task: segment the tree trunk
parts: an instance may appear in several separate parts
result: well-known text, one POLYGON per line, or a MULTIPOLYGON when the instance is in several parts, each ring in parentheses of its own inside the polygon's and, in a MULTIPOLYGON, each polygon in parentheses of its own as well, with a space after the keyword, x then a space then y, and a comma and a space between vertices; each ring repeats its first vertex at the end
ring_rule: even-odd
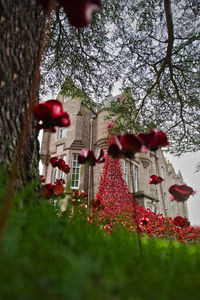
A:
MULTIPOLYGON (((33 82, 34 74, 40 49, 42 34, 44 26, 44 16, 41 10, 37 5, 35 0, 0 0, 0 81, 0 163, 10 169, 11 165, 21 158, 16 156, 17 150, 24 125, 24 117, 30 98, 30 93, 33 82)), ((37 137, 37 132, 32 121, 31 122, 28 133, 28 137, 24 140, 24 145, 18 154, 22 159, 22 163, 19 167, 20 174, 23 184, 29 182, 38 176, 39 148, 37 137)), ((37 101, 38 95, 38 85, 36 85, 35 97, 34 101, 37 101)))

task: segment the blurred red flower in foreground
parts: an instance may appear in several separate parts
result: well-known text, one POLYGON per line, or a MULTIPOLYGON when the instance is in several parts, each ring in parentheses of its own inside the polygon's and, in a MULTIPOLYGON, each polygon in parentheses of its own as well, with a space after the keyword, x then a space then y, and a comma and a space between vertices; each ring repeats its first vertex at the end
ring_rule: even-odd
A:
POLYGON ((133 134, 124 134, 116 137, 115 138, 115 142, 110 144, 109 148, 108 149, 108 153, 111 157, 116 158, 122 158, 126 157, 129 158, 133 158, 136 152, 147 152, 148 149, 144 149, 143 146, 143 141, 137 136, 133 134))
POLYGON ((45 184, 43 187, 43 189, 44 195, 48 196, 53 194, 53 184, 48 183, 50 184, 45 184))
MULTIPOLYGON (((99 0, 57 0, 58 5, 62 7, 63 7, 64 11, 66 14, 71 25, 77 27, 84 27, 90 24, 91 20, 91 17, 93 10, 98 9, 101 5, 101 1, 99 0)), ((51 6, 50 8, 51 2, 51 0, 38 0, 38 2, 42 7, 44 11, 44 12, 49 14, 53 9, 55 7, 51 6)))
POLYGON ((158 184, 162 182, 163 180, 163 178, 159 176, 155 175, 151 175, 150 177, 149 184, 158 184))
POLYGON ((170 144, 168 141, 167 136, 163 131, 157 131, 155 128, 148 133, 141 133, 138 135, 143 141, 144 145, 152 151, 155 151, 162 147, 167 146, 171 145, 170 144))
POLYGON ((172 185, 169 189, 169 193, 173 196, 171 196, 170 201, 174 201, 180 202, 188 200, 188 198, 192 195, 196 193, 192 188, 187 186, 188 185, 182 185, 174 184, 176 185, 172 185))
POLYGON ((37 103, 34 108, 34 115, 35 117, 39 122, 42 121, 42 124, 38 123, 36 126, 38 130, 43 129, 49 129, 52 131, 50 132, 55 132, 55 126, 62 127, 68 127, 70 124, 70 119, 68 113, 64 112, 63 111, 62 103, 60 101, 56 100, 49 100, 41 104, 37 103))
POLYGON ((105 160, 104 155, 104 151, 101 149, 98 157, 96 158, 93 151, 92 151, 87 148, 83 148, 80 153, 78 157, 78 160, 79 164, 87 164, 91 166, 93 166, 97 163, 103 163, 105 160))
POLYGON ((50 160, 50 162, 52 166, 53 167, 57 167, 61 170, 67 174, 70 172, 70 168, 65 162, 62 158, 54 157, 53 156, 50 160))
POLYGON ((168 146, 169 144, 166 134, 164 132, 154 129, 149 133, 141 133, 137 135, 131 134, 125 134, 117 136, 114 141, 109 145, 108 152, 109 155, 114 158, 122 158, 126 157, 129 158, 133 158, 136 152, 147 152, 149 148, 151 151, 155 151, 164 146, 168 146))
POLYGON ((43 183, 45 183, 45 179, 44 175, 40 175, 41 181, 43 183))
POLYGON ((180 216, 176 216, 173 220, 174 221, 172 221, 174 225, 181 227, 186 227, 190 225, 190 223, 187 218, 184 218, 180 216))
POLYGON ((45 184, 43 187, 43 192, 45 196, 58 196, 62 194, 63 194, 64 190, 64 186, 62 185, 66 182, 62 179, 57 179, 55 183, 56 184, 45 184))
POLYGON ((85 200, 87 200, 87 193, 83 190, 80 191, 80 190, 73 189, 72 192, 72 197, 76 199, 85 200))

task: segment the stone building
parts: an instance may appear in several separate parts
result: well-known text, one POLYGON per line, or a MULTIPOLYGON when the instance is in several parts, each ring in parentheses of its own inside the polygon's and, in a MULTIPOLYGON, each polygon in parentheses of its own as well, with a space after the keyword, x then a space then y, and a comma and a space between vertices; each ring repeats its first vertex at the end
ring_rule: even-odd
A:
MULTIPOLYGON (((86 190, 89 199, 94 199, 98 189, 99 180, 103 166, 103 164, 98 164, 93 167, 78 164, 78 155, 82 148, 86 147, 94 151, 96 156, 101 148, 106 152, 107 146, 107 122, 105 119, 109 110, 105 107, 96 112, 93 111, 81 103, 79 98, 71 98, 59 94, 57 98, 63 103, 63 109, 69 113, 71 121, 71 125, 67 128, 57 128, 56 133, 49 133, 46 129, 44 131, 41 148, 41 158, 43 165, 43 175, 45 175, 46 183, 52 183, 58 178, 65 178, 66 182, 70 183, 72 189, 86 190), (49 158, 55 156, 62 157, 71 168, 71 172, 67 175, 57 168, 52 168, 49 162, 49 158)), ((143 206, 157 213, 162 213, 168 216, 174 217, 178 215, 188 217, 188 213, 186 203, 170 202, 170 195, 168 191, 169 187, 174 184, 184 184, 180 170, 177 175, 171 163, 166 160, 161 149, 155 152, 143 153, 137 153, 134 159, 121 160, 123 170, 124 178, 135 200, 143 206), (149 177, 153 174, 161 176, 164 180, 160 185, 149 185, 149 177)))

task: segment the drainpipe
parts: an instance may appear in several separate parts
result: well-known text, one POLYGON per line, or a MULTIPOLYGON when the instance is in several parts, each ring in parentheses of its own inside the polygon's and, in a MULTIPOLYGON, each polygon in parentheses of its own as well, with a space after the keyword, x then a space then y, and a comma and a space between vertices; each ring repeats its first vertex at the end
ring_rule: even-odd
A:
MULTIPOLYGON (((89 201, 90 203, 92 193, 91 190, 93 187, 91 186, 92 180, 91 181, 92 171, 91 166, 89 166, 88 182, 88 204, 89 206, 89 201)), ((90 131, 89 146, 89 150, 92 150, 93 134, 93 121, 94 121, 92 117, 90 120, 90 131)))

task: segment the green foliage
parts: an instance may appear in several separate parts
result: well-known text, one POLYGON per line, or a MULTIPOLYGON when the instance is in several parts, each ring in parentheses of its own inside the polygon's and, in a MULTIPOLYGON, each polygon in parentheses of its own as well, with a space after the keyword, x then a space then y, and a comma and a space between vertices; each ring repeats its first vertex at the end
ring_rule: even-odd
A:
POLYGON ((139 251, 138 240, 134 233, 129 233, 119 226, 111 235, 107 235, 97 224, 88 224, 85 216, 76 215, 72 218, 67 218, 66 214, 58 217, 53 206, 45 201, 38 201, 31 190, 27 190, 25 197, 29 200, 27 205, 13 209, 0 250, 0 299, 66 299, 169 299, 197 299, 200 292, 199 280, 200 257, 199 255, 200 245, 185 245, 147 238, 142 239, 142 251, 139 251))

